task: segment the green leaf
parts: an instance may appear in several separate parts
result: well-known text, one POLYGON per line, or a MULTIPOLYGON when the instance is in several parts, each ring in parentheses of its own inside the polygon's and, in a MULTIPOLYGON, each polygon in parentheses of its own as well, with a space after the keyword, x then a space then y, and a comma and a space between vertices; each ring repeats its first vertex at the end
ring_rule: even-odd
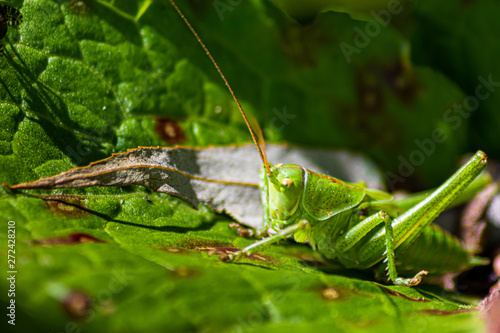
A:
POLYGON ((455 125, 463 127, 470 127, 469 133, 468 147, 479 147, 489 152, 489 156, 499 159, 497 126, 500 122, 498 107, 500 103, 500 70, 496 63, 500 49, 497 39, 500 29, 500 25, 495 15, 500 9, 500 5, 497 1, 486 0, 477 2, 465 3, 458 1, 453 1, 446 5, 447 15, 443 15, 443 7, 435 1, 421 1, 412 12, 417 19, 426 24, 420 24, 410 37, 414 46, 413 56, 421 63, 433 68, 437 68, 458 84, 467 96, 454 107, 454 116, 458 119, 455 125))
MULTIPOLYGON (((240 238, 228 226, 232 220, 204 209, 197 211, 169 196, 134 187, 75 189, 63 192, 70 204, 61 202, 59 189, 45 200, 15 193, 3 187, 0 193, 0 220, 15 222, 16 328, 31 330, 128 332, 145 331, 256 331, 313 330, 412 332, 445 330, 480 331, 482 323, 467 301, 437 287, 424 285, 418 288, 386 287, 374 282, 372 272, 349 271, 320 259, 310 248, 286 242, 269 247, 238 264, 221 263, 216 254, 248 245, 252 240, 240 238)), ((184 145, 234 144, 250 140, 235 106, 206 56, 167 1, 18 1, 10 2, 23 14, 23 24, 9 28, 4 40, 5 54, 0 60, 0 183, 15 184, 49 176, 140 146, 165 146, 164 138, 185 138, 184 145), (165 128, 165 118, 177 125, 165 128)), ((324 13, 309 27, 298 26, 267 1, 244 1, 222 14, 213 6, 219 1, 190 6, 184 2, 179 4, 217 59, 247 111, 256 115, 270 141, 286 140, 308 145, 345 147, 369 152, 385 170, 397 172, 400 161, 395 156, 409 157, 416 148, 414 140, 429 138, 433 129, 439 128, 448 136, 414 173, 429 183, 442 182, 455 164, 465 138, 465 127, 453 132, 441 115, 452 102, 464 97, 455 84, 439 73, 423 67, 405 67, 404 41, 392 28, 385 29, 347 63, 339 43, 353 43, 355 28, 366 24, 339 13, 324 13), (395 84, 400 79, 409 84, 406 90, 395 84)), ((0 233, 3 260, 7 263, 7 224, 0 233)), ((0 299, 7 305, 9 282, 2 278, 0 299)))

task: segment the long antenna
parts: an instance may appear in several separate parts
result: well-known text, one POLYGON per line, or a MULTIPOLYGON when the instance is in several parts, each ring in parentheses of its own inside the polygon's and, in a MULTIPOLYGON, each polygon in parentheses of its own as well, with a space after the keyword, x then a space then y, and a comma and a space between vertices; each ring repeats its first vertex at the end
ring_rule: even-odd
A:
POLYGON ((207 55, 217 70, 220 76, 224 82, 237 105, 238 108, 249 130, 253 140, 257 148, 259 154, 263 162, 267 172, 270 176, 271 173, 267 159, 264 146, 264 140, 260 144, 257 138, 257 136, 250 123, 241 105, 228 81, 217 63, 208 49, 192 26, 173 0, 169 0, 172 5, 182 19, 188 27, 204 50, 207 55))

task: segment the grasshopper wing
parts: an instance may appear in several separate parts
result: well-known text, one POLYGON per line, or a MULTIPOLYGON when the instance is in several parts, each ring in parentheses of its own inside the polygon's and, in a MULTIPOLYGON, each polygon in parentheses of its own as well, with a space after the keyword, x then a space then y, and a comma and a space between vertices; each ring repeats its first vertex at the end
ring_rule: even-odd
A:
POLYGON ((365 195, 365 189, 357 186, 345 183, 335 178, 313 172, 306 169, 307 175, 306 184, 304 190, 303 201, 303 205, 306 211, 317 220, 324 220, 343 211, 347 210, 356 206, 362 201, 365 195))

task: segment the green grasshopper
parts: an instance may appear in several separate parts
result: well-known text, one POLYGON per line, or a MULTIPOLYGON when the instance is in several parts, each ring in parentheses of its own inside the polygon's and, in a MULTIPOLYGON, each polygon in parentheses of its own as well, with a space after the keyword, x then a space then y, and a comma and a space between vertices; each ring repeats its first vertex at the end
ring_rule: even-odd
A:
POLYGON ((308 243, 327 259, 337 259, 347 268, 367 269, 381 262, 385 263, 389 278, 395 285, 416 286, 429 271, 438 275, 460 271, 475 265, 484 264, 485 260, 475 256, 463 247, 457 239, 430 223, 459 196, 483 170, 487 163, 487 155, 480 150, 443 184, 432 193, 412 199, 410 208, 407 200, 394 201, 389 193, 367 188, 362 184, 347 183, 332 177, 316 173, 294 164, 270 164, 267 159, 262 133, 257 124, 250 122, 223 73, 207 48, 173 0, 169 0, 184 21, 213 63, 236 103, 249 130, 263 163, 260 185, 264 214, 264 228, 249 233, 259 236, 268 235, 269 228, 276 232, 252 244, 235 253, 224 255, 221 259, 229 262, 243 258, 259 247, 290 237, 301 243, 308 243), (398 277, 397 269, 408 274, 416 274, 411 278, 398 277))

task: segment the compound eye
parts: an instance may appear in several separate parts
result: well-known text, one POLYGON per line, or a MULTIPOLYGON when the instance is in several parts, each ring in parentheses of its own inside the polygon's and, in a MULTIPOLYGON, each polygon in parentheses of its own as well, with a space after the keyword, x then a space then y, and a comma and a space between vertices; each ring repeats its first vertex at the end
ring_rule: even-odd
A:
POLYGON ((293 185, 294 184, 292 179, 288 178, 285 178, 282 183, 282 186, 285 187, 289 187, 293 185))

